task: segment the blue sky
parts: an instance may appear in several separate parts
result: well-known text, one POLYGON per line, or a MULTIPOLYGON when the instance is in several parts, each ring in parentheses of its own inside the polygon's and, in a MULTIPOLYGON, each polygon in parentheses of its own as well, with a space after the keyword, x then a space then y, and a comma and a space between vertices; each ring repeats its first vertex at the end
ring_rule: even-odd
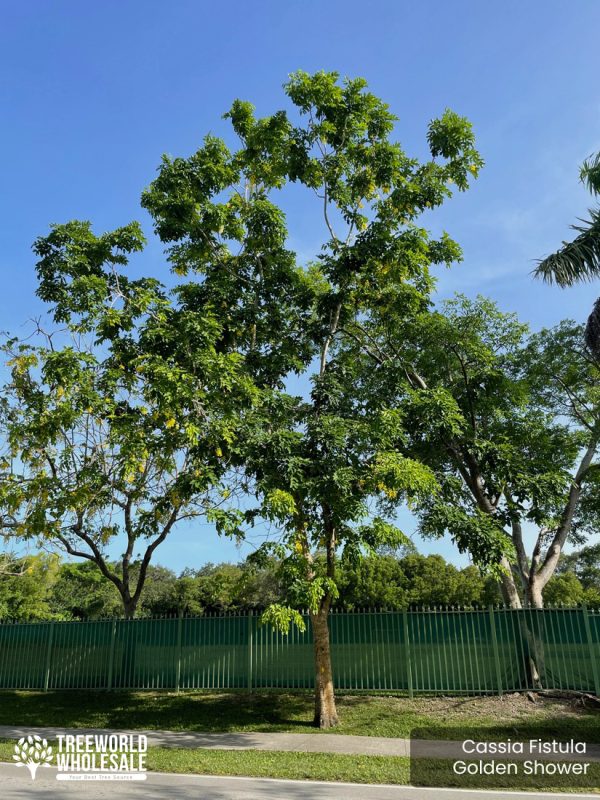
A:
MULTIPOLYGON (((228 134, 221 116, 235 97, 251 100, 262 115, 286 105, 280 86, 292 70, 332 69, 349 76, 363 76, 398 116, 397 137, 409 153, 424 156, 426 123, 448 107, 471 118, 486 166, 474 188, 431 217, 431 228, 445 228, 464 246, 464 263, 440 274, 439 295, 484 293, 537 328, 567 317, 584 320, 600 286, 583 285, 564 291, 534 283, 530 275, 534 262, 570 236, 567 224, 584 215, 591 199, 577 181, 578 166, 587 155, 600 148, 600 94, 598 90, 597 34, 600 29, 600 4, 594 0, 497 2, 428 0, 360 3, 353 0, 206 3, 199 0, 104 0, 100 2, 3 0, 0 30, 0 86, 2 174, 0 180, 0 328, 14 332, 43 308, 35 296, 35 275, 30 243, 53 223, 75 218, 92 220, 98 233, 139 218, 150 235, 149 217, 139 208, 139 193, 151 181, 162 152, 185 156, 196 149, 204 133, 228 134)), ((161 549, 160 562, 177 569, 240 556, 232 544, 219 541, 209 527, 181 528, 161 549)), ((292 245, 308 257, 320 240, 308 208, 298 201, 292 227, 292 245)), ((160 248, 153 242, 135 268, 168 279, 160 248)), ((447 541, 440 552, 458 562, 456 552, 447 541)), ((440 544, 425 543, 423 551, 440 550, 440 544)))

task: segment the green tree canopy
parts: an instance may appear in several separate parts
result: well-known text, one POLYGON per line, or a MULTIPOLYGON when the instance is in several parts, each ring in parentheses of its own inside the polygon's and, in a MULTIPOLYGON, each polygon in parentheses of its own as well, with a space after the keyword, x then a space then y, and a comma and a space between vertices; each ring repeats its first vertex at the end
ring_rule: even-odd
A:
POLYGON ((67 318, 70 330, 68 337, 39 333, 40 343, 8 341, 5 347, 12 379, 2 389, 2 421, 6 435, 0 466, 0 505, 4 509, 3 528, 14 536, 57 545, 70 555, 89 560, 118 588, 126 615, 134 615, 153 554, 179 521, 203 515, 227 523, 221 479, 228 467, 222 450, 234 427, 236 405, 229 400, 233 384, 247 394, 252 388, 239 374, 237 361, 216 351, 210 314, 202 323, 174 310, 156 282, 140 281, 136 287, 114 273, 110 247, 126 247, 123 243, 106 246, 91 233, 88 225, 74 224, 54 228, 48 238, 39 241, 41 294, 45 296, 46 273, 51 262, 56 273, 73 271, 75 275, 65 296, 55 293, 55 319, 67 318), (169 353, 169 336, 183 348, 191 337, 195 351, 193 368, 179 366, 169 353), (123 549, 116 569, 109 554, 117 544, 123 549), (135 577, 130 565, 139 559, 135 577))
POLYGON ((158 176, 142 199, 163 242, 168 242, 171 263, 176 274, 198 273, 200 279, 177 290, 182 301, 200 307, 207 303, 222 309, 225 340, 237 348, 265 391, 245 419, 237 456, 260 502, 245 514, 246 523, 260 517, 271 522, 281 535, 261 549, 280 558, 290 593, 290 606, 273 605, 267 618, 285 628, 299 618, 294 608, 310 608, 316 655, 316 721, 325 728, 337 721, 333 697, 327 621, 328 610, 338 595, 336 559, 358 559, 364 550, 399 541, 400 534, 390 521, 394 506, 402 497, 418 501, 436 488, 433 473, 402 450, 402 421, 387 406, 384 396, 376 409, 361 392, 352 350, 354 322, 396 306, 410 316, 427 307, 433 282, 429 266, 455 261, 461 250, 446 234, 435 241, 416 221, 425 210, 437 207, 451 194, 451 184, 463 190, 482 165, 469 122, 449 110, 430 124, 427 135, 431 158, 423 163, 407 155, 391 137, 396 119, 361 79, 340 81, 336 73, 294 73, 284 88, 293 110, 258 119, 249 103, 236 101, 227 115, 242 145, 235 152, 211 135, 191 158, 164 159, 158 176), (273 197, 289 183, 307 190, 321 209, 323 226, 321 245, 311 263, 302 263, 289 247, 286 216, 273 197), (285 392, 283 377, 300 371, 311 384, 308 397, 285 392))
MULTIPOLYGON (((62 353, 58 361, 69 358, 87 393, 45 365, 56 362, 53 353, 38 354, 38 368, 26 361, 34 355, 25 349, 16 356, 11 424, 20 432, 15 442, 26 467, 47 487, 50 467, 43 447, 58 447, 38 417, 65 411, 79 432, 98 417, 118 444, 104 507, 141 499, 134 543, 150 531, 155 541, 209 491, 213 495, 224 474, 222 463, 243 473, 241 488, 257 497, 255 508, 210 509, 219 530, 240 535, 256 519, 268 520, 278 535, 259 555, 277 554, 289 592, 289 605, 273 605, 268 619, 286 628, 300 606, 310 608, 316 656, 316 720, 323 728, 336 723, 327 616, 338 594, 337 558, 356 562, 365 551, 402 540, 392 521, 396 505, 405 499, 418 503, 437 490, 436 474, 408 452, 403 420, 382 393, 376 400, 363 390, 355 349, 358 325, 393 313, 407 319, 427 310, 434 281, 430 268, 460 259, 460 247, 446 234, 433 239, 419 222, 420 215, 441 205, 456 188, 464 191, 481 166, 470 123, 449 109, 427 126, 428 159, 411 158, 392 138, 396 119, 360 78, 341 81, 336 73, 297 73, 284 86, 292 108, 260 119, 248 102, 236 101, 226 115, 240 143, 236 150, 211 134, 190 158, 164 158, 157 177, 142 197, 178 282, 169 300, 155 279, 130 280, 126 274, 127 257, 144 246, 136 223, 98 237, 81 221, 58 226, 36 244, 41 297, 54 307, 55 319, 79 334, 91 333, 108 357, 62 353), (284 205, 292 184, 312 197, 322 217, 322 234, 312 259, 302 259, 291 248, 284 205), (169 477, 158 492, 142 483, 154 458, 169 477), (300 397, 286 389, 291 375, 301 374, 311 388, 300 397), (45 385, 33 374, 39 368, 50 378, 45 385), (156 508, 165 515, 152 527, 156 508), (26 420, 18 417, 28 403, 26 420)), ((26 531, 50 531, 74 552, 67 536, 84 534, 96 545, 107 535, 96 492, 84 474, 76 484, 93 488, 80 504, 70 465, 48 494, 52 513, 39 508, 27 518, 26 531), (93 508, 93 535, 87 528, 93 508)), ((5 502, 21 509, 35 503, 27 482, 8 479, 5 502)), ((70 464, 72 445, 60 439, 58 464, 70 464)), ((108 471, 101 465, 102 485, 106 487, 108 471)), ((114 451, 107 447, 99 463, 114 451)))
POLYGON ((597 528, 599 504, 595 461, 600 430, 600 396, 598 392, 598 365, 584 345, 581 328, 569 322, 531 336, 514 315, 501 313, 490 300, 459 297, 446 303, 441 312, 426 313, 403 325, 401 320, 382 319, 368 330, 377 358, 365 361, 364 370, 373 395, 396 390, 397 409, 410 433, 410 453, 432 469, 442 490, 431 494, 418 510, 421 532, 432 537, 448 531, 461 550, 468 550, 480 564, 486 564, 504 539, 513 551, 499 560, 507 599, 518 607, 521 596, 534 605, 542 605, 542 590, 555 571, 565 542, 581 539, 597 528), (526 553, 527 533, 536 530, 533 551, 526 553), (520 578, 520 592, 512 580, 512 567, 520 578))

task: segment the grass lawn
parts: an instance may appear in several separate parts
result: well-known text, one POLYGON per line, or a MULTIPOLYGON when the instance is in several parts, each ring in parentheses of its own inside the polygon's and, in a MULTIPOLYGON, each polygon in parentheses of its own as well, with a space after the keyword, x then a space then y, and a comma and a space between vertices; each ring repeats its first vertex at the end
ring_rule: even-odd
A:
MULTIPOLYGON (((405 785, 410 783, 410 762, 408 758, 246 750, 174 749, 150 747, 147 756, 147 768, 152 771, 212 775, 282 778, 298 780, 336 781, 340 782, 405 785)), ((428 759, 424 761, 419 775, 428 775, 425 785, 452 785, 450 761, 428 759)), ((600 764, 593 764, 592 781, 588 788, 580 789, 572 787, 572 778, 552 778, 544 789, 550 791, 600 793, 600 764)), ((11 762, 15 742, 0 740, 0 761, 11 762)), ((511 786, 511 789, 526 789, 541 791, 540 778, 532 777, 519 781, 519 786, 511 786)), ((481 788, 481 778, 462 778, 460 783, 455 782, 462 787, 481 788)), ((500 777, 496 783, 486 778, 485 788, 505 788, 504 780, 500 777)))
POLYGON ((409 782, 409 758, 290 752, 260 751, 176 750, 161 748, 149 748, 148 765, 149 770, 257 777, 267 777, 306 780, 338 781, 358 783, 386 783, 405 784, 409 782))
MULTIPOLYGON (((255 731, 319 732, 311 726, 312 712, 312 696, 308 694, 257 693, 252 695, 232 693, 188 693, 57 691, 46 692, 0 691, 0 725, 148 729, 224 732, 255 731)), ((455 738, 462 731, 467 738, 476 734, 480 739, 513 738, 538 738, 577 739, 600 744, 600 710, 576 706, 573 701, 541 698, 534 704, 521 695, 469 698, 419 697, 411 700, 405 697, 340 695, 337 700, 341 723, 332 733, 408 738, 414 728, 435 728, 436 738, 455 738)))
MULTIPOLYGON (((384 783, 407 784, 409 777, 409 758, 289 752, 246 750, 229 751, 204 749, 200 750, 161 748, 150 747, 146 763, 149 770, 163 772, 281 778, 304 780, 338 781, 360 783, 384 783)), ((0 761, 12 761, 15 741, 0 741, 0 761)))

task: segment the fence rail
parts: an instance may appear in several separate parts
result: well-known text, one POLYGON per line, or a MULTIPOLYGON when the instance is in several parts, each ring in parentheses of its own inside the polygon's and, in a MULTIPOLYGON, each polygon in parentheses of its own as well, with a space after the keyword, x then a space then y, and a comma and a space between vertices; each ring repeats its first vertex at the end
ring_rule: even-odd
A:
MULTIPOLYGON (((482 610, 389 611, 336 612, 330 618, 331 644, 335 686, 341 690, 474 695, 536 689, 531 666, 534 662, 543 689, 579 690, 600 695, 600 613, 579 609, 488 609, 482 610)), ((314 671, 310 619, 304 633, 293 627, 286 636, 261 623, 256 614, 152 619, 0 624, 0 689, 176 689, 244 690, 267 689, 305 689, 313 687, 314 671)))

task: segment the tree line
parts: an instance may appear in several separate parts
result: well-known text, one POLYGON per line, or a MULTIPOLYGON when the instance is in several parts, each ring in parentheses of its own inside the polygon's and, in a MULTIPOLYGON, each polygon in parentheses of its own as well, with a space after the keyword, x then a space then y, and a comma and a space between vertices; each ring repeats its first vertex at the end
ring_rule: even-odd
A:
MULTIPOLYGON (((343 578, 381 548, 398 548, 408 541, 395 522, 401 505, 411 508, 425 537, 448 535, 482 572, 498 581, 506 604, 541 606, 568 542, 582 544, 598 527, 599 499, 596 455, 600 434, 597 355, 592 331, 569 321, 536 333, 487 298, 456 297, 434 306, 435 272, 462 259, 460 247, 446 232, 433 237, 423 222, 456 191, 466 191, 483 166, 470 121, 448 109, 426 126, 427 157, 412 158, 394 138, 397 119, 361 78, 340 81, 337 73, 294 73, 284 87, 289 108, 260 118, 250 103, 236 100, 225 115, 232 132, 224 139, 209 134, 191 157, 163 157, 157 175, 141 196, 171 272, 144 275, 139 262, 147 240, 137 221, 98 235, 86 220, 58 224, 35 242, 39 297, 47 304, 49 321, 37 320, 29 338, 8 337, 4 345, 10 377, 0 393, 2 535, 15 541, 36 540, 88 563, 119 596, 126 617, 138 613, 157 550, 180 521, 203 518, 221 535, 243 540, 253 528, 268 530, 252 559, 259 570, 276 560, 285 592, 268 605, 263 618, 284 631, 304 623, 298 610, 309 609, 315 649, 315 722, 325 728, 337 723, 329 645, 328 614, 341 597, 343 578), (292 248, 300 217, 311 220, 315 245, 312 258, 292 248), (115 563, 107 552, 118 541, 122 556, 115 563), (300 214, 294 200, 302 191, 308 203, 300 214)), ((564 283, 576 278, 586 258, 596 259, 587 230, 575 253, 558 253, 541 274, 564 283), (568 272, 556 267, 571 258, 568 272)), ((592 191, 598 190, 595 161, 583 173, 592 191)))
MULTIPOLYGON (((440 607, 455 608, 478 608, 501 604, 502 600, 498 582, 472 565, 459 569, 437 554, 425 556, 412 551, 404 555, 374 554, 352 566, 344 564, 339 575, 339 594, 333 607, 348 611, 366 608, 396 610, 440 607)), ((260 612, 273 603, 285 604, 289 602, 280 564, 274 560, 258 569, 251 562, 207 564, 198 569, 185 568, 180 574, 157 564, 149 567, 137 614, 138 617, 174 616, 229 612, 236 613, 260 612)), ((56 554, 43 553, 25 557, 12 563, 14 572, 0 576, 0 619, 26 621, 60 621, 91 620, 122 616, 122 605, 117 589, 105 580, 95 565, 83 562, 65 562, 56 554)), ((600 547, 592 546, 565 556, 563 565, 546 587, 545 598, 550 605, 574 606, 584 604, 591 608, 600 608, 600 547)))

